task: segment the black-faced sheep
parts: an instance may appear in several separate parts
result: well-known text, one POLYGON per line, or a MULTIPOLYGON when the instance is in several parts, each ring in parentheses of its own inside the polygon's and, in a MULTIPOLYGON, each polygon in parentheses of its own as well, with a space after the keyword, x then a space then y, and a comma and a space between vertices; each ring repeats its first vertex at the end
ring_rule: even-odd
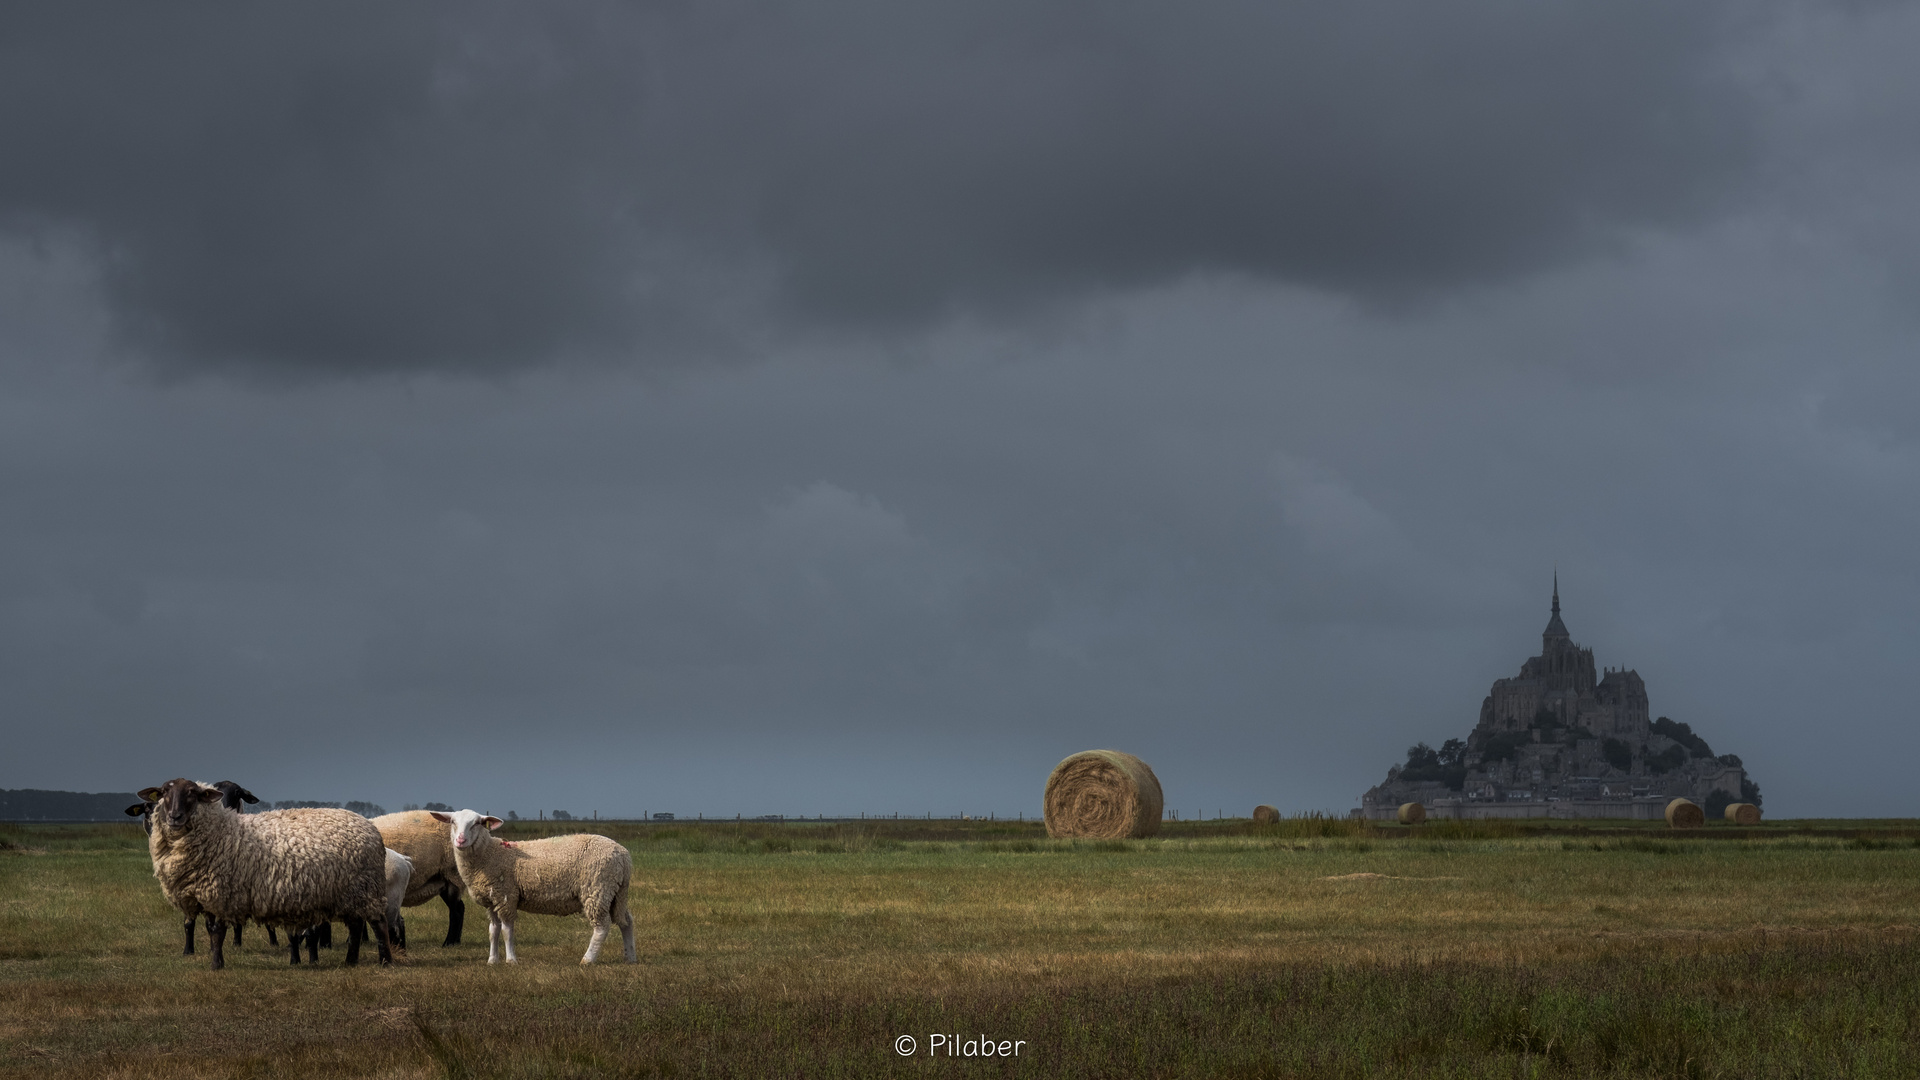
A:
MULTIPOLYGON (((236 812, 241 812, 243 803, 256 804, 260 800, 251 792, 231 780, 222 780, 210 786, 222 792, 221 805, 236 812)), ((151 813, 155 805, 152 800, 126 807, 125 814, 140 817, 144 831, 150 835, 152 831, 151 813)), ((184 924, 185 947, 182 955, 194 955, 195 919, 187 918, 184 924)), ((243 923, 236 922, 233 926, 234 945, 239 948, 242 944, 243 923)), ((209 934, 213 933, 214 918, 209 912, 205 917, 209 934)), ((274 928, 267 926, 270 944, 277 944, 274 928)))
POLYGON ((507 963, 517 962, 514 944, 514 922, 519 911, 552 915, 585 914, 594 927, 582 964, 593 964, 613 923, 621 927, 626 962, 637 962, 632 916, 628 908, 632 859, 625 847, 607 837, 593 834, 576 834, 526 841, 503 841, 489 831, 503 824, 501 819, 462 809, 450 815, 432 811, 432 817, 446 825, 462 880, 489 915, 489 964, 500 961, 503 944, 507 963))
POLYGON ((386 905, 384 844, 370 821, 348 810, 309 807, 240 816, 219 806, 221 791, 181 778, 140 794, 155 803, 149 844, 156 878, 168 900, 191 919, 206 911, 215 917, 210 964, 216 971, 224 966, 222 932, 227 924, 248 918, 293 930, 340 917, 347 925, 350 938, 346 964, 355 965, 368 922, 372 924, 381 964, 391 961, 386 905))

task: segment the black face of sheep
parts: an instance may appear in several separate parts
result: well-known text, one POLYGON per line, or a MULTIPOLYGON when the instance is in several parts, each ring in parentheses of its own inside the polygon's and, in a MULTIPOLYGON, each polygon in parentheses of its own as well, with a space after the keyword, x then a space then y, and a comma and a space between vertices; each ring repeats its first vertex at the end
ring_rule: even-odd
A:
POLYGON ((239 812, 242 808, 242 803, 255 804, 260 801, 254 794, 232 781, 223 779, 212 786, 222 792, 221 805, 239 812))
POLYGON ((225 798, 225 793, 216 788, 206 787, 185 778, 176 778, 156 789, 152 787, 139 793, 143 799, 152 797, 157 804, 155 813, 163 815, 166 823, 170 828, 178 830, 187 828, 196 804, 220 802, 225 798))

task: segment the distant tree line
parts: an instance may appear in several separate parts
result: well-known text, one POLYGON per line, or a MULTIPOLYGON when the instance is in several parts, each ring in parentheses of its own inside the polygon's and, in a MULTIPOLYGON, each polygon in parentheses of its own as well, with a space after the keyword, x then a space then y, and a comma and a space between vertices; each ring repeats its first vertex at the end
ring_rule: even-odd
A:
POLYGON ((0 820, 17 821, 40 820, 91 821, 126 820, 125 807, 141 801, 135 793, 87 793, 34 789, 0 789, 0 820))
MULTIPOLYGON (((136 793, 93 793, 32 789, 0 789, 0 820, 15 821, 47 820, 56 821, 126 821, 125 808, 142 801, 136 793)), ((246 808, 246 812, 253 813, 268 809, 310 808, 316 807, 343 808, 367 817, 376 817, 387 813, 381 805, 365 801, 282 800, 269 804, 265 802, 246 808)))
POLYGON ((356 800, 346 802, 310 800, 280 800, 272 803, 270 807, 264 801, 254 812, 266 809, 327 808, 343 808, 366 817, 377 817, 387 813, 384 807, 374 803, 356 800))

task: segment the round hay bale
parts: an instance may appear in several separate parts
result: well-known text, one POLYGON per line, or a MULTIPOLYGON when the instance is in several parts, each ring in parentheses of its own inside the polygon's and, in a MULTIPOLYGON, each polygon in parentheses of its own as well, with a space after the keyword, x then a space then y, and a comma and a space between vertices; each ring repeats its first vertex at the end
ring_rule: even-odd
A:
POLYGON ((1750 803, 1732 803, 1725 808, 1724 815, 1726 820, 1740 826, 1757 826, 1761 821, 1761 812, 1758 806, 1750 803))
POLYGON ((1253 812, 1252 819, 1256 824, 1274 824, 1280 822, 1280 813, 1275 807, 1263 804, 1256 807, 1253 812))
POLYGON ((1046 785, 1043 804, 1046 827, 1050 837, 1106 839, 1143 838, 1159 832, 1163 810, 1163 796, 1159 782, 1150 767, 1135 756, 1114 750, 1095 750, 1072 755, 1055 767, 1046 785))
POLYGON ((1698 828, 1704 826, 1705 820, 1704 812, 1699 806, 1684 798, 1677 798, 1670 801, 1665 810, 1665 816, 1670 828, 1698 828))
POLYGON ((1427 816, 1425 806, 1418 802, 1410 802, 1401 805, 1398 810, 1398 820, 1400 824, 1413 825, 1423 823, 1427 816))

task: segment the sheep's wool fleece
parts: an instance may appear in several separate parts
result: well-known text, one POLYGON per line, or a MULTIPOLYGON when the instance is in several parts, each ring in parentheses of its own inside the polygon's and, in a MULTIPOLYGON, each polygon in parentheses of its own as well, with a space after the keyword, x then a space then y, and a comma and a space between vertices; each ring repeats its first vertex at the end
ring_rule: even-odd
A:
POLYGON ((462 874, 475 898, 491 911, 509 903, 514 910, 535 914, 562 915, 609 910, 617 897, 630 885, 632 857, 625 847, 608 837, 592 834, 574 834, 508 844, 490 836, 471 851, 456 851, 462 874))
POLYGON ((168 899, 190 915, 204 910, 224 919, 250 918, 296 928, 341 917, 383 918, 385 913, 385 846, 377 829, 362 816, 342 809, 306 808, 241 815, 217 806, 201 805, 192 816, 187 829, 166 835, 157 827, 149 839, 155 875, 168 899))
POLYGON ((448 826, 432 817, 428 811, 405 811, 373 818, 372 822, 382 837, 385 845, 407 856, 413 862, 412 873, 404 902, 404 906, 414 906, 440 896, 440 881, 450 881, 456 889, 463 887, 464 883, 457 866, 448 826))

